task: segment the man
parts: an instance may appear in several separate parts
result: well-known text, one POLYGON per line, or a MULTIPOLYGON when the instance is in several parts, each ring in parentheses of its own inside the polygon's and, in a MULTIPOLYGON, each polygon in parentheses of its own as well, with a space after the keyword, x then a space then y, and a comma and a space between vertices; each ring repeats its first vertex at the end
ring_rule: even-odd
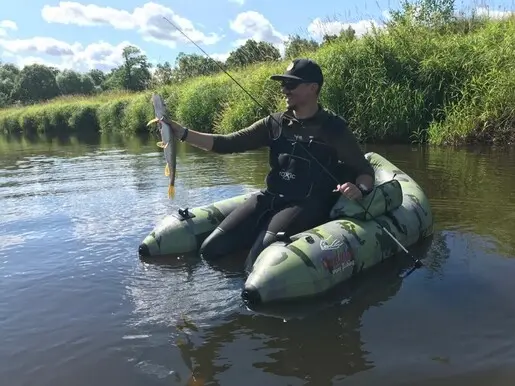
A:
POLYGON ((280 81, 288 108, 286 112, 273 114, 255 122, 250 126, 232 134, 224 135, 207 134, 187 129, 175 122, 169 122, 175 135, 183 141, 200 148, 218 153, 234 153, 269 146, 269 163, 271 168, 266 178, 266 188, 246 201, 227 216, 202 244, 200 252, 205 259, 212 260, 239 250, 250 248, 249 259, 253 262, 260 252, 275 240, 279 231, 290 236, 328 221, 329 213, 339 196, 337 191, 351 199, 360 199, 372 190, 374 183, 374 170, 364 156, 355 137, 342 118, 328 111, 321 106, 318 99, 323 82, 323 74, 318 64, 308 59, 295 59, 283 75, 272 75, 271 79, 280 81), (344 161, 344 167, 338 161, 344 161))

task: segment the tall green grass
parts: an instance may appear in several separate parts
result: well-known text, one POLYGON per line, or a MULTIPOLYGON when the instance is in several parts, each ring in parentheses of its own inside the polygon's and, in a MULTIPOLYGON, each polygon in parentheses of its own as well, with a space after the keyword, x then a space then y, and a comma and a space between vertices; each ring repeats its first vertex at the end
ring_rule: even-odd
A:
MULTIPOLYGON (((323 105, 345 117, 358 137, 365 142, 429 142, 435 144, 459 144, 475 142, 502 143, 514 141, 515 129, 515 17, 500 20, 466 19, 436 28, 430 28, 409 21, 379 29, 359 39, 334 41, 306 55, 316 60, 323 68, 326 80, 321 95, 323 105)), ((225 74, 205 76, 141 93, 109 93, 90 98, 80 97, 59 98, 44 104, 0 110, 0 132, 32 134, 92 131, 126 133, 143 133, 149 129, 145 125, 153 116, 150 95, 154 90, 164 96, 172 118, 193 129, 205 132, 229 133, 247 126, 272 110, 284 109, 284 105, 277 83, 268 79, 271 74, 284 71, 288 61, 257 64, 231 73, 265 108, 260 107, 225 74)))

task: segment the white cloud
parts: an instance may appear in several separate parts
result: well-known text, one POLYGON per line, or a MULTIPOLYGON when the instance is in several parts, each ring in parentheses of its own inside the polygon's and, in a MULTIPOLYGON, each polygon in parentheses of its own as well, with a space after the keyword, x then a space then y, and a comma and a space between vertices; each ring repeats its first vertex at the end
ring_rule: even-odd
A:
POLYGON ((322 39, 324 35, 338 35, 342 31, 347 29, 350 27, 354 30, 357 36, 361 36, 365 34, 371 30, 374 26, 381 29, 382 23, 372 19, 366 19, 351 23, 346 23, 338 21, 324 21, 320 18, 316 18, 309 24, 308 28, 308 32, 315 38, 322 39))
POLYGON ((246 0, 230 0, 228 1, 236 4, 237 4, 241 6, 242 5, 244 5, 245 1, 246 0))
POLYGON ((25 56, 10 54, 9 56, 15 60, 10 60, 10 62, 12 62, 18 66, 20 68, 21 68, 27 65, 35 64, 39 64, 47 66, 52 66, 58 68, 59 68, 59 66, 52 62, 37 56, 25 56))
POLYGON ((262 14, 255 11, 246 11, 237 15, 235 19, 230 22, 230 28, 237 33, 243 36, 243 40, 252 39, 259 41, 265 41, 278 44, 284 42, 287 37, 274 28, 270 21, 263 16, 262 14))
POLYGON ((227 53, 220 53, 210 54, 210 55, 213 59, 218 60, 224 62, 226 61, 230 54, 230 52, 225 52, 227 53))
MULTIPOLYGON (((382 11, 382 20, 365 19, 354 22, 328 21, 330 20, 323 21, 320 17, 315 19, 308 25, 308 32, 315 38, 322 39, 325 34, 332 35, 338 35, 342 30, 346 30, 350 27, 355 30, 357 37, 361 36, 369 32, 374 28, 383 28, 385 24, 384 23, 392 17, 388 11, 382 11)), ((513 11, 502 11, 490 10, 484 7, 478 7, 474 9, 477 16, 487 16, 494 19, 506 18, 515 14, 513 11)))
MULTIPOLYGON (((90 44, 74 53, 74 56, 64 61, 64 66, 68 68, 73 68, 80 71, 84 71, 92 69, 99 69, 103 71, 108 71, 115 67, 116 67, 123 63, 123 48, 128 45, 134 45, 127 41, 115 45, 102 41, 90 44)), ((138 47, 144 55, 145 51, 140 47, 138 47)))
POLYGON ((8 33, 7 30, 18 30, 17 25, 14 21, 8 20, 0 20, 0 38, 3 37, 7 36, 8 33))
MULTIPOLYGON (((106 71, 118 66, 123 62, 122 53, 124 47, 132 43, 125 41, 117 45, 112 45, 102 41, 84 46, 81 43, 77 42, 71 44, 51 37, 37 36, 36 37, 23 39, 3 38, 0 37, 0 48, 3 48, 2 57, 7 58, 21 67, 30 64, 38 63, 56 67, 62 69, 70 68, 80 71, 85 71, 96 68, 106 71)), ((18 26, 14 22, 5 20, 0 22, 0 27, 16 30, 18 26)))
POLYGON ((476 16, 485 16, 494 19, 501 19, 509 17, 515 14, 515 12, 513 11, 506 11, 490 10, 489 8, 485 7, 476 7, 475 12, 476 16))
POLYGON ((60 2, 58 6, 44 6, 42 10, 42 16, 44 20, 50 23, 72 24, 82 26, 108 26, 122 30, 137 30, 146 41, 151 41, 175 48, 178 42, 188 42, 188 40, 169 23, 163 18, 165 17, 180 28, 187 36, 198 44, 208 45, 217 43, 222 37, 214 33, 206 34, 195 28, 191 21, 175 13, 172 9, 153 2, 149 2, 140 7, 136 7, 132 12, 115 8, 75 2, 60 2))
POLYGON ((0 46, 6 50, 13 53, 18 53, 23 52, 43 54, 59 57, 66 56, 72 56, 76 50, 80 48, 80 43, 76 43, 72 45, 69 44, 50 37, 33 37, 35 38, 24 39, 0 40, 0 46))
POLYGON ((17 25, 14 21, 8 20, 1 20, 0 23, 0 28, 7 29, 18 30, 17 25))
POLYGON ((233 42, 233 46, 237 47, 243 45, 248 39, 252 39, 258 42, 264 41, 269 43, 276 47, 280 51, 281 55, 284 53, 284 43, 287 39, 287 35, 284 35, 275 28, 269 20, 260 13, 253 11, 247 11, 238 14, 234 20, 230 21, 230 28, 243 37, 233 42))
POLYGON ((127 41, 115 45, 102 41, 94 43, 84 46, 79 43, 70 44, 53 38, 43 37, 35 37, 31 39, 0 40, 0 46, 6 50, 3 54, 4 57, 11 57, 20 66, 35 63, 43 64, 53 66, 62 69, 73 69, 79 71, 87 71, 95 68, 104 71, 108 71, 115 67, 119 66, 123 61, 122 51, 126 45, 134 45, 127 41), (54 58, 55 61, 43 58, 39 55, 47 55, 54 58))

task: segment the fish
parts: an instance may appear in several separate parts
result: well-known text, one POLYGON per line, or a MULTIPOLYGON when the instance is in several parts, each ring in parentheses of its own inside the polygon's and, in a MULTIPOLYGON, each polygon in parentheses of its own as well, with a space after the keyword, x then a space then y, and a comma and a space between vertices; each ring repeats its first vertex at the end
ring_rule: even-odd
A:
POLYGON ((151 124, 158 123, 161 137, 161 141, 157 142, 157 146, 163 149, 165 161, 166 163, 164 172, 165 176, 169 177, 168 198, 173 198, 175 195, 175 182, 177 171, 176 172, 177 156, 177 141, 169 124, 165 120, 165 116, 166 108, 163 100, 159 94, 153 94, 151 100, 154 108, 155 118, 146 123, 149 127, 151 124))

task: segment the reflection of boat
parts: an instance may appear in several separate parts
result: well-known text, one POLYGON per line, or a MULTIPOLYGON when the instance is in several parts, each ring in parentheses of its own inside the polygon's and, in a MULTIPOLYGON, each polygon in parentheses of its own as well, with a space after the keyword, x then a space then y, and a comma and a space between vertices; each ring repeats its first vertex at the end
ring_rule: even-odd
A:
MULTIPOLYGON (((194 364, 193 371, 196 376, 203 378, 206 384, 224 384, 225 379, 234 380, 245 370, 253 381, 247 384, 322 385, 340 384, 345 378, 349 385, 360 384, 395 384, 402 374, 387 380, 375 379, 369 383, 353 382, 354 376, 365 373, 375 367, 374 352, 382 347, 382 341, 369 340, 369 329, 382 328, 384 320, 377 320, 378 313, 385 318, 404 318, 405 314, 399 314, 394 302, 393 309, 389 309, 387 303, 398 296, 405 282, 399 274, 411 267, 412 261, 406 254, 398 255, 369 270, 366 275, 360 275, 336 286, 322 297, 298 301, 264 304, 254 307, 249 311, 240 308, 226 313, 214 323, 204 323, 195 334, 197 344, 189 346, 180 346, 181 354, 194 364), (250 343, 252 355, 248 355, 250 343)), ((437 234, 414 246, 412 253, 426 261, 445 260, 449 253, 443 236, 437 234)), ((149 311, 168 318, 168 314, 149 306, 149 311)), ((196 314, 193 323, 206 320, 205 314, 196 314)), ((410 283, 418 281, 420 277, 410 277, 410 283)), ((407 358, 400 358, 400 364, 407 358)), ((393 349, 388 345, 387 352, 393 349)))
MULTIPOLYGON (((375 190, 361 201, 361 205, 342 196, 331 210, 331 219, 326 223, 274 243, 263 250, 257 258, 247 279, 242 296, 251 303, 267 302, 314 295, 324 292, 345 281, 356 273, 369 268, 398 252, 400 248, 396 243, 382 228, 386 228, 402 244, 407 247, 431 235, 433 231, 433 217, 427 197, 420 187, 413 179, 377 153, 366 153, 367 157, 376 171, 375 190)), ((181 209, 177 212, 164 218, 143 241, 139 248, 140 256, 149 257, 190 253, 198 250, 202 242, 228 214, 250 195, 242 195, 192 209, 181 209)))

